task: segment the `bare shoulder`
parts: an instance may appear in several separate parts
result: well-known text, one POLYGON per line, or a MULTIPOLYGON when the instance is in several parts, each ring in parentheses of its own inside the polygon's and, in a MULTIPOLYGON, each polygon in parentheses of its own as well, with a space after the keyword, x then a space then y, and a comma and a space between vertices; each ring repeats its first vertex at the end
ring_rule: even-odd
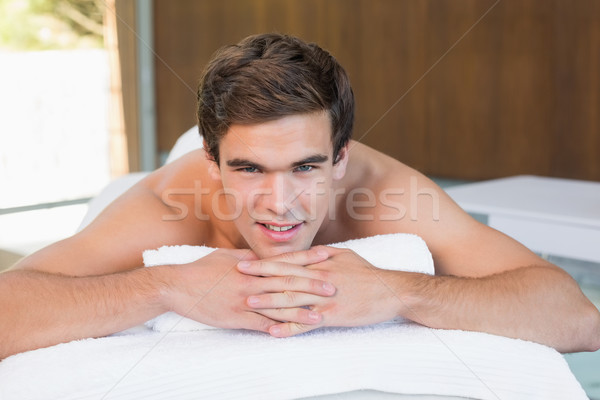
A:
MULTIPOLYGON (((363 236, 390 233, 412 233, 424 238, 433 256, 436 269, 436 273, 463 276, 483 276, 528 265, 547 263, 515 240, 475 220, 457 205, 437 184, 420 172, 382 153, 358 143, 353 149, 354 153, 349 164, 356 161, 350 172, 348 187, 358 193, 361 189, 371 197, 372 207, 364 207, 368 202, 353 202, 351 198, 346 204, 359 204, 363 210, 355 209, 350 222, 363 236), (361 178, 353 180, 353 175, 361 178)), ((363 195, 361 200, 365 200, 367 195, 363 195)))
POLYGON ((201 221, 195 218, 178 216, 180 211, 165 201, 165 195, 172 195, 182 206, 193 210, 193 196, 185 196, 200 181, 207 181, 205 160, 201 149, 187 154, 178 160, 153 172, 132 187, 103 210, 98 217, 80 232, 71 237, 49 246, 23 259, 15 268, 30 269, 77 276, 112 273, 140 267, 142 263, 142 254, 144 250, 171 244, 200 244, 203 227, 201 221))
POLYGON ((362 143, 352 141, 350 145, 350 159, 348 164, 346 180, 345 184, 350 187, 356 187, 367 184, 371 189, 382 187, 397 186, 395 187, 408 186, 411 180, 417 179, 425 183, 426 180, 429 185, 436 185, 423 175, 423 174, 398 160, 362 143))
POLYGON ((344 196, 336 197, 336 217, 335 226, 344 226, 338 231, 347 232, 352 237, 361 237, 400 232, 415 233, 423 226, 412 223, 415 219, 425 220, 426 213, 429 220, 437 217, 436 210, 431 206, 425 208, 425 202, 435 199, 438 203, 442 193, 440 188, 433 182, 421 173, 403 163, 368 146, 357 142, 350 142, 350 156, 345 176, 340 182, 336 183, 338 192, 343 192, 344 196), (426 193, 431 194, 428 200, 426 193), (418 192, 422 196, 415 197, 418 192))

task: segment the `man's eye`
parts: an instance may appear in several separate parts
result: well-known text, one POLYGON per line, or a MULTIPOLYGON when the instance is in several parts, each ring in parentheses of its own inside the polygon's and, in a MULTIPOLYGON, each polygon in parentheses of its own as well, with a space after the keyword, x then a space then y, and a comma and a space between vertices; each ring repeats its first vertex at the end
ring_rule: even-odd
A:
POLYGON ((255 167, 243 167, 245 168, 240 168, 239 171, 250 173, 258 172, 258 169, 255 167))
POLYGON ((303 172, 307 172, 312 170, 313 168, 313 166, 311 165, 302 165, 297 167, 297 171, 303 172))

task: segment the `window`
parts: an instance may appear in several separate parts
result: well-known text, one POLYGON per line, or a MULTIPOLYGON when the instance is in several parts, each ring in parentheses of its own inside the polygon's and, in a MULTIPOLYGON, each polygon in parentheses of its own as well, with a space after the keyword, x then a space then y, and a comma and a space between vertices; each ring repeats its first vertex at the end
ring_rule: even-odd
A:
POLYGON ((0 247, 16 253, 26 254, 67 234, 85 211, 84 206, 74 207, 70 204, 83 204, 109 182, 110 176, 108 113, 110 88, 108 56, 103 47, 103 6, 100 0, 0 0, 0 66, 0 104, 3 116, 0 120, 0 247), (44 233, 44 229, 53 229, 53 234, 44 233))

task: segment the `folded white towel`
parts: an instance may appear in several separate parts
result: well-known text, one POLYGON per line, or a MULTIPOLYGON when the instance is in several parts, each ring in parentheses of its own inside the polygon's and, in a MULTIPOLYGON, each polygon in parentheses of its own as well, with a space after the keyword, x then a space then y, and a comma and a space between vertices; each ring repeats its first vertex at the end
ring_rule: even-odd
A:
MULTIPOLYGON (((410 234, 387 234, 332 244, 333 247, 351 249, 375 266, 384 269, 426 273, 430 275, 434 274, 434 269, 432 257, 425 243, 419 236, 410 234)), ((143 253, 144 264, 149 267, 153 266, 171 264, 185 264, 198 260, 216 249, 203 246, 164 246, 156 250, 148 250, 143 253)), ((145 324, 156 331, 186 331, 206 329, 218 329, 184 317, 172 312, 168 312, 149 321, 145 324)))

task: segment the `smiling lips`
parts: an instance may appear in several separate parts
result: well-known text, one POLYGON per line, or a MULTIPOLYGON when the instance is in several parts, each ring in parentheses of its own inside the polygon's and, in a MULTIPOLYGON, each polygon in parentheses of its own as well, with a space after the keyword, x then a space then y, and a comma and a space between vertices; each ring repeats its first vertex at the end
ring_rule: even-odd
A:
POLYGON ((258 223, 259 227, 267 237, 274 241, 279 242, 287 241, 292 239, 296 234, 299 230, 302 225, 302 223, 286 225, 275 225, 264 223, 258 223))
POLYGON ((270 230, 274 231, 279 232, 287 231, 295 227, 296 225, 279 226, 267 224, 262 224, 265 226, 270 230))

